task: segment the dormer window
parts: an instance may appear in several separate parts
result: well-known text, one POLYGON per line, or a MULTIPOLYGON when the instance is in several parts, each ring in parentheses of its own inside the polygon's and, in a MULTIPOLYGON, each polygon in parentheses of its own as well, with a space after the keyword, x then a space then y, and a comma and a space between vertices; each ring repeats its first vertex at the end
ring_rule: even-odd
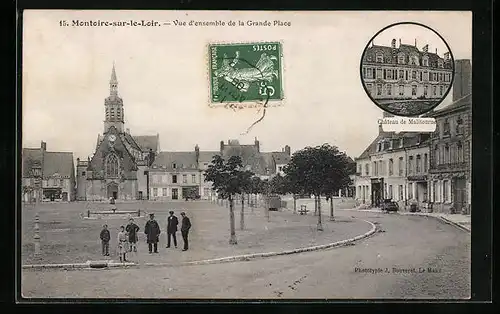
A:
POLYGON ((429 61, 428 56, 424 56, 422 62, 423 62, 423 66, 429 66, 429 61))
POLYGON ((383 63, 384 59, 383 58, 383 54, 379 52, 379 53, 376 54, 376 62, 379 63, 383 63))
POLYGON ((177 167, 176 163, 173 163, 172 166, 173 169, 176 169, 177 167))
POLYGON ((410 59, 410 64, 415 65, 417 65, 418 67, 419 63, 419 59, 417 55, 412 55, 410 59))
POLYGON ((403 138, 399 139, 399 148, 402 148, 403 146, 403 138))
POLYGON ((444 60, 440 59, 438 61, 438 66, 439 68, 443 68, 443 61, 444 60))
POLYGON ((398 64, 404 64, 405 62, 405 57, 403 53, 399 53, 401 54, 398 54, 398 64))

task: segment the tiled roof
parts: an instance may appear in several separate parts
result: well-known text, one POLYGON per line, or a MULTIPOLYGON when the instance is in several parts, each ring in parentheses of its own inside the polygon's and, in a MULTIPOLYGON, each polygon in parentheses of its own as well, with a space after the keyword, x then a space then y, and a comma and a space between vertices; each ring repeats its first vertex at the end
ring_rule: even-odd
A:
POLYGON ((156 135, 143 135, 141 136, 133 136, 133 138, 143 152, 149 151, 150 149, 154 152, 158 151, 157 150, 159 137, 156 135))
POLYGON ((242 164, 245 166, 250 166, 250 170, 256 174, 260 175, 264 175, 267 173, 265 168, 269 168, 269 172, 272 170, 267 164, 265 159, 262 154, 258 151, 256 146, 252 145, 241 145, 229 146, 229 145, 224 147, 222 154, 222 158, 228 158, 231 156, 240 156, 242 160, 242 164))
POLYGON ((30 177, 31 175, 31 170, 34 163, 38 162, 41 167, 42 163, 42 152, 41 148, 23 148, 22 153, 22 169, 23 177, 30 177))
POLYGON ((124 132, 126 133, 121 133, 122 139, 128 143, 133 149, 141 151, 141 147, 138 144, 135 139, 135 137, 133 137, 128 133, 124 132))
POLYGON ((276 164, 287 164, 290 160, 291 158, 287 153, 283 152, 273 152, 272 155, 274 160, 276 164))
POLYGON ((357 159, 364 159, 369 158, 371 154, 375 153, 376 151, 377 144, 379 140, 387 136, 383 134, 379 134, 370 144, 357 159))
POLYGON ((213 156, 218 155, 220 155, 220 151, 199 151, 199 162, 202 163, 206 162, 210 163, 212 160, 213 156))
POLYGON ((393 48, 389 46, 373 45, 367 48, 365 53, 363 62, 376 62, 376 52, 382 52, 384 56, 384 63, 397 63, 397 56, 400 52, 404 52, 404 59, 406 64, 410 63, 409 62, 410 55, 418 55, 420 64, 422 64, 422 59, 424 55, 427 55, 429 59, 429 66, 433 68, 438 68, 438 60, 443 60, 444 67, 450 69, 451 67, 451 61, 445 62, 444 59, 435 53, 421 51, 413 45, 404 44, 400 44, 397 48, 393 49, 393 48), (368 61, 369 57, 372 60, 368 61))
POLYGON ((38 162, 42 169, 42 174, 44 178, 49 177, 57 173, 58 174, 63 177, 69 177, 73 174, 74 168, 73 153, 69 152, 44 152, 39 148, 23 148, 22 154, 23 172, 23 177, 31 177, 31 170, 34 163, 38 162))
POLYGON ((459 99, 447 106, 441 109, 432 111, 427 115, 430 117, 442 116, 453 110, 458 109, 463 107, 467 107, 472 105, 472 94, 469 94, 459 99))
POLYGON ((67 152, 45 152, 44 155, 43 173, 43 177, 49 177, 57 173, 61 176, 69 178, 74 170, 73 153, 67 152))
POLYGON ((188 152, 160 152, 153 163, 152 166, 153 169, 157 169, 169 171, 176 171, 197 170, 196 155, 194 151, 188 152), (174 162, 176 166, 176 170, 173 167, 174 162))
MULTIPOLYGON (((427 145, 430 141, 430 134, 422 135, 421 133, 411 132, 404 132, 397 134, 393 132, 389 133, 382 133, 378 135, 356 160, 362 159, 366 159, 377 152, 377 146, 378 142, 385 139, 390 140, 394 139, 395 140, 403 138, 403 147, 394 146, 393 150, 395 150, 417 146, 421 147, 427 145)), ((378 153, 383 153, 387 151, 386 149, 378 153)))

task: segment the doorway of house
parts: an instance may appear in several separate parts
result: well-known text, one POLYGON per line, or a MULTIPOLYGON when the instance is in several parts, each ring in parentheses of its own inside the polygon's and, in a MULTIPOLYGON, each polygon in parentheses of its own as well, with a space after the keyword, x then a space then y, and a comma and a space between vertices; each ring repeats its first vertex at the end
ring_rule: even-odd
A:
POLYGON ((118 197, 118 185, 115 183, 110 183, 107 188, 107 193, 108 199, 110 198, 117 199, 118 197))
POLYGON ((173 188, 172 191, 172 198, 173 200, 177 200, 178 198, 178 190, 177 188, 173 188))
POLYGON ((372 203, 375 207, 379 207, 381 206, 382 196, 382 187, 383 183, 381 182, 372 182, 372 187, 371 185, 372 193, 372 197, 371 201, 372 203))
POLYGON ((465 196, 466 186, 466 182, 465 178, 456 178, 453 182, 453 193, 454 197, 453 204, 455 212, 458 213, 465 207, 465 203, 466 201, 465 196))

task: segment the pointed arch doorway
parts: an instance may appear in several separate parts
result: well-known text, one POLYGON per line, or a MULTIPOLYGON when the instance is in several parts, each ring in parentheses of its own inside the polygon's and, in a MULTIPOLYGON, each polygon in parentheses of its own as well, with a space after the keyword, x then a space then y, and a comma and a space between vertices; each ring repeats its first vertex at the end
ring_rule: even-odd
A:
POLYGON ((118 199, 118 184, 117 184, 113 182, 109 184, 108 183, 107 190, 107 195, 108 199, 112 197, 114 199, 118 199))

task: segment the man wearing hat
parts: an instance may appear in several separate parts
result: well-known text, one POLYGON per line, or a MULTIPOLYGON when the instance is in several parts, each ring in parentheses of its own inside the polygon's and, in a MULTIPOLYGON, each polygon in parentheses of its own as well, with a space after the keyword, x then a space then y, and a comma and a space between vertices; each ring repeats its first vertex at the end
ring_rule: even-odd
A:
POLYGON ((174 211, 170 211, 169 214, 170 214, 167 219, 167 244, 166 248, 170 248, 171 244, 171 238, 172 236, 173 240, 175 248, 177 248, 177 244, 176 235, 178 223, 178 218, 174 215, 174 211))
POLYGON ((147 241, 150 255, 152 251, 154 245, 154 253, 158 253, 158 249, 159 236, 161 232, 159 225, 155 219, 154 218, 154 214, 152 213, 148 216, 150 216, 150 220, 146 223, 144 231, 147 237, 147 241))
POLYGON ((188 218, 184 212, 181 212, 182 219, 181 232, 183 238, 184 246, 183 251, 187 251, 188 249, 188 236, 189 230, 191 227, 190 219, 188 218))

